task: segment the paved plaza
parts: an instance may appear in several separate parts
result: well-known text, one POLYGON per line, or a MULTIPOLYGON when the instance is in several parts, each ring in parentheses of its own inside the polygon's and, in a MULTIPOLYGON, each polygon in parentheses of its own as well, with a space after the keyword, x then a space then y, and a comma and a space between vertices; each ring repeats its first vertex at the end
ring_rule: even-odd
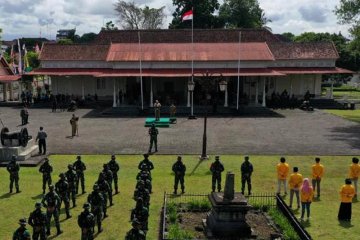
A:
MULTIPOLYGON (((360 125, 318 110, 314 112, 304 112, 300 110, 280 110, 276 112, 284 117, 264 118, 209 118, 207 135, 208 143, 208 154, 215 154, 300 155, 360 155, 360 125)), ((80 117, 79 124, 79 137, 70 138, 71 132, 70 120, 72 113, 66 112, 51 113, 50 109, 28 109, 30 114, 28 127, 29 133, 35 137, 40 125, 48 132, 48 154, 140 154, 147 151, 149 142, 148 129, 144 127, 144 118, 100 118, 88 113, 93 110, 85 109, 76 110, 75 114, 80 117)), ((179 118, 177 123, 168 128, 159 128, 159 154, 200 154, 202 147, 203 125, 203 117, 193 121, 186 118, 179 118)), ((0 111, 0 116, 4 124, 12 131, 21 129, 20 108, 2 107, 0 111)))

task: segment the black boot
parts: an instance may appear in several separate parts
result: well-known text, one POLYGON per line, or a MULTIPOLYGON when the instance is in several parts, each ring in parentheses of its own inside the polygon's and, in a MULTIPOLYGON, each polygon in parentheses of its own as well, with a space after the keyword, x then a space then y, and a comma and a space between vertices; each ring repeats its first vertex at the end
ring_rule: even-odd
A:
POLYGON ((173 194, 176 195, 177 193, 177 189, 174 189, 174 190, 173 194))
POLYGON ((57 235, 59 235, 63 233, 60 228, 60 226, 55 227, 57 228, 57 235))

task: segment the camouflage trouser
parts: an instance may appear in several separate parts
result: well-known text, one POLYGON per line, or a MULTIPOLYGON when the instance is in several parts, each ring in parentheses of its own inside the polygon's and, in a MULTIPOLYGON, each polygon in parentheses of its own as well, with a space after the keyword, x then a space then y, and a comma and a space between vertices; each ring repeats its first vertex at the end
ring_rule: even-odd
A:
POLYGON ((46 187, 46 183, 49 187, 52 183, 52 180, 51 175, 43 175, 42 179, 43 183, 42 188, 45 193, 46 187))
POLYGON ((151 135, 150 140, 149 152, 151 152, 153 145, 154 143, 155 147, 155 151, 157 151, 157 137, 152 136, 151 135))
POLYGON ((216 185, 217 182, 217 188, 220 193, 221 189, 221 174, 212 174, 212 191, 215 191, 216 185))
POLYGON ((57 229, 60 229, 59 214, 59 209, 56 207, 48 207, 47 209, 46 216, 47 214, 46 229, 49 234, 50 232, 50 225, 52 216, 54 216, 55 225, 57 229))
POLYGON ((74 208, 76 205, 76 187, 73 185, 70 186, 69 184, 69 190, 68 195, 69 193, 69 198, 71 198, 73 205, 74 208))
POLYGON ((113 171, 113 180, 114 184, 115 192, 118 193, 118 177, 117 173, 114 173, 113 171))
POLYGON ((91 211, 94 216, 95 217, 98 228, 98 232, 101 228, 101 225, 103 217, 103 207, 101 206, 92 206, 92 210, 91 211))
POLYGON ((10 185, 9 187, 11 192, 12 192, 14 183, 15 181, 15 187, 18 192, 19 190, 19 175, 17 174, 10 174, 10 185))
POLYGON ((249 196, 251 193, 251 187, 252 189, 251 180, 251 176, 247 174, 246 174, 242 175, 241 183, 242 183, 241 191, 243 195, 244 193, 245 189, 245 185, 247 182, 249 196))
POLYGON ((175 174, 175 177, 174 190, 177 191, 179 182, 180 182, 181 188, 183 192, 185 190, 184 179, 184 175, 179 175, 175 174))
POLYGON ((104 217, 107 216, 107 210, 108 194, 106 192, 102 192, 102 197, 103 195, 104 200, 102 208, 104 217))
POLYGON ((61 202, 59 208, 60 210, 62 202, 64 202, 65 211, 68 218, 70 215, 70 201, 68 196, 66 195, 61 195, 60 198, 61 198, 61 202))
POLYGON ((93 240, 94 238, 94 230, 91 228, 83 228, 82 231, 81 236, 81 240, 93 240))
POLYGON ((85 189, 85 182, 84 173, 82 172, 77 172, 76 190, 76 194, 78 193, 79 185, 80 181, 81 183, 82 192, 84 193, 85 189))
POLYGON ((46 240, 46 226, 34 226, 33 228, 33 232, 32 239, 35 240, 46 240))
POLYGON ((109 203, 111 205, 113 205, 113 198, 112 193, 112 189, 111 187, 108 193, 109 203))

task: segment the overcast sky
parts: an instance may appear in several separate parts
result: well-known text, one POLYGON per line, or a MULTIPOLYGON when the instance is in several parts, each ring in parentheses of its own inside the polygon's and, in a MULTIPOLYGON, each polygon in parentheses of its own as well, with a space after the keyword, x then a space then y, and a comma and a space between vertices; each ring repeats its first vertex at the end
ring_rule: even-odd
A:
MULTIPOLYGON (((93 32, 98 33, 103 24, 111 20, 116 22, 116 17, 114 11, 114 3, 118 0, 0 0, 0 26, 3 30, 3 39, 8 40, 14 39, 20 37, 44 37, 54 39, 58 29, 76 28, 78 36, 88 32, 93 32)), ((339 0, 325 0, 321 1, 307 0, 259 0, 260 6, 264 9, 266 16, 273 21, 267 25, 276 33, 291 32, 295 34, 312 31, 317 32, 333 32, 337 33, 340 31, 345 35, 349 34, 347 33, 348 26, 339 25, 333 11, 339 0)), ((164 28, 167 28, 172 18, 171 14, 175 8, 172 5, 172 0, 135 0, 135 3, 141 5, 146 4, 151 7, 157 7, 166 6, 167 19, 164 28)))

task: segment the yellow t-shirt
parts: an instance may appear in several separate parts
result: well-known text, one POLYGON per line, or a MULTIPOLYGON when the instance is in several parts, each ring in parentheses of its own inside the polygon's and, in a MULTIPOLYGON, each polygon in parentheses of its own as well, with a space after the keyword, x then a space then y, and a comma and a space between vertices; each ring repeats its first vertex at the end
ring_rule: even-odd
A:
POLYGON ((359 178, 360 174, 360 165, 358 164, 353 163, 353 164, 350 165, 350 169, 349 174, 350 178, 353 179, 359 178))
POLYGON ((303 179, 302 175, 298 173, 292 173, 290 176, 289 183, 290 189, 300 189, 301 185, 302 185, 303 179))
POLYGON ((289 171, 289 165, 286 163, 279 163, 277 166, 277 171, 278 179, 284 180, 287 179, 289 171))
POLYGON ((322 178, 324 173, 324 166, 319 163, 317 163, 313 165, 312 168, 312 177, 313 179, 322 178))
POLYGON ((351 203, 352 201, 353 196, 354 198, 355 192, 355 188, 351 185, 343 185, 340 190, 341 202, 346 203, 351 203))

